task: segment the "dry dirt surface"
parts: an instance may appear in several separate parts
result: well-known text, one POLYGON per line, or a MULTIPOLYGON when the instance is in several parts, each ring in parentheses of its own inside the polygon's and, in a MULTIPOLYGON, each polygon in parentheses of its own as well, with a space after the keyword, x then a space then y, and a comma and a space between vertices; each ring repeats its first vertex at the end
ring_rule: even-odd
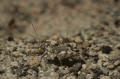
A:
POLYGON ((120 79, 120 0, 0 0, 0 79, 120 79))

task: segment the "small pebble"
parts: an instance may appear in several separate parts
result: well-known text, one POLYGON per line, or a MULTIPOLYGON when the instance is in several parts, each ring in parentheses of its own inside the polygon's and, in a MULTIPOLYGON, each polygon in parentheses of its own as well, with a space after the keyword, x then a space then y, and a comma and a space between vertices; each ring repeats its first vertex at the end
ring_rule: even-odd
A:
POLYGON ((109 46, 102 46, 101 49, 103 53, 109 54, 112 50, 113 49, 109 46))
POLYGON ((14 56, 22 56, 22 53, 21 53, 17 51, 16 51, 12 53, 14 56))
POLYGON ((14 40, 13 36, 9 36, 8 39, 8 41, 14 41, 14 40))
POLYGON ((107 68, 109 69, 113 69, 114 67, 114 65, 112 64, 110 65, 108 65, 107 68))
POLYGON ((112 79, 108 76, 104 76, 99 79, 112 79))
POLYGON ((32 44, 34 44, 38 42, 34 39, 33 39, 28 42, 32 44))

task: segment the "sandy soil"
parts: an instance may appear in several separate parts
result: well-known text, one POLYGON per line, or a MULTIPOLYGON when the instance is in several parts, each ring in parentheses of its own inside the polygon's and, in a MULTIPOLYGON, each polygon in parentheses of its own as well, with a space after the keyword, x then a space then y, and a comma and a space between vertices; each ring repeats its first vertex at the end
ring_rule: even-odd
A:
POLYGON ((120 0, 0 0, 0 79, 120 79, 120 0))

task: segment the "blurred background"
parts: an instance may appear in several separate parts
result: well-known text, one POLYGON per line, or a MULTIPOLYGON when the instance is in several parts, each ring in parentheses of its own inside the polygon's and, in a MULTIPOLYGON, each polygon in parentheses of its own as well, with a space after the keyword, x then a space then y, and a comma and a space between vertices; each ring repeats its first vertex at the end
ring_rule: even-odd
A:
POLYGON ((39 39, 43 39, 45 37, 56 35, 69 36, 73 35, 85 29, 93 29, 93 31, 98 28, 106 27, 107 28, 111 28, 111 29, 119 32, 120 28, 120 0, 0 0, 0 38, 11 36, 18 37, 39 37, 39 39), (36 30, 37 34, 35 32, 36 30), (33 24, 33 28, 32 26, 33 24))

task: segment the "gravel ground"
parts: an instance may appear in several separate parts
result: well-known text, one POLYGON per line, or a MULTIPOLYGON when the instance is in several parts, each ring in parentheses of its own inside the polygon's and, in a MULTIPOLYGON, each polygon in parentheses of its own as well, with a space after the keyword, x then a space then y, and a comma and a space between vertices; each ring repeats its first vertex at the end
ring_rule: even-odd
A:
POLYGON ((53 2, 50 0, 30 0, 28 1, 24 0, 0 0, 0 58, 0 79, 120 79, 120 0, 57 0, 53 2))

